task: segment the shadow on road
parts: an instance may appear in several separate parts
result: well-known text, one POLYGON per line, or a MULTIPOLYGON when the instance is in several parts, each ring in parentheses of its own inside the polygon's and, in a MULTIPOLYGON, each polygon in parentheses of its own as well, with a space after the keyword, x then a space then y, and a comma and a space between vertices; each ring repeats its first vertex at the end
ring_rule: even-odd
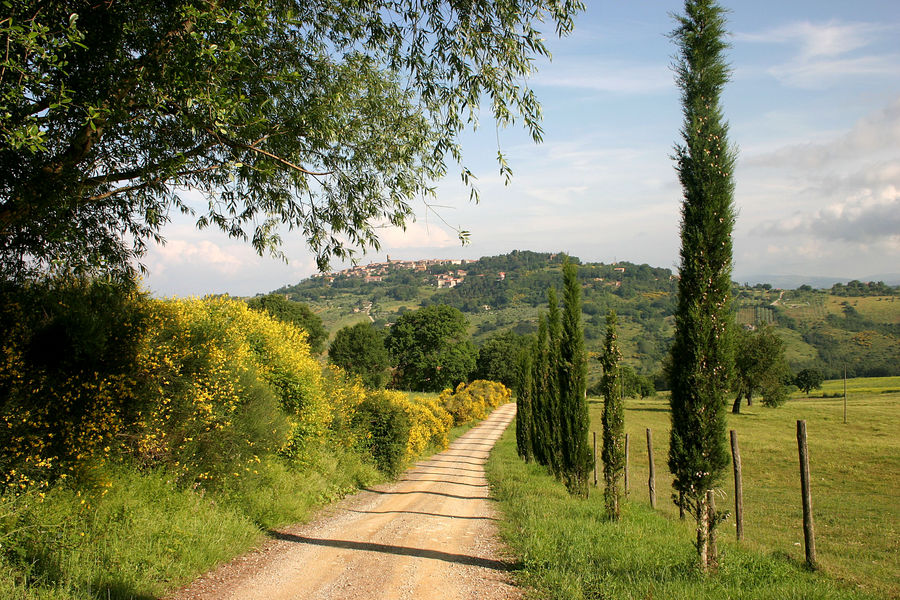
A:
POLYGON ((311 538, 303 536, 275 531, 268 532, 273 538, 290 542, 313 545, 355 550, 425 558, 460 564, 480 567, 500 571, 510 571, 515 569, 517 564, 504 561, 488 559, 467 555, 455 554, 432 550, 372 543, 341 540, 311 538))
POLYGON ((493 502, 497 502, 497 500, 493 498, 482 496, 465 496, 441 492, 412 490, 408 491, 383 491, 372 488, 362 488, 366 491, 381 495, 399 495, 422 494, 434 495, 467 500, 483 500, 493 502))
POLYGON ((413 514, 453 519, 476 520, 484 520, 497 521, 497 519, 493 517, 477 516, 466 516, 452 515, 436 513, 416 511, 366 511, 362 510, 348 509, 348 512, 363 514, 413 514))

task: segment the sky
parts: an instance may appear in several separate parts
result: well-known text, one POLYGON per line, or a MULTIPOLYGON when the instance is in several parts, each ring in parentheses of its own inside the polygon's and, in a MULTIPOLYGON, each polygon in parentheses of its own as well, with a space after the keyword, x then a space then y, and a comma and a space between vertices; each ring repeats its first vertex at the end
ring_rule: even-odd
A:
MULTIPOLYGON (((669 0, 632 2, 588 0, 572 35, 560 40, 547 28, 552 61, 540 60, 530 83, 543 105, 544 142, 536 146, 522 128, 497 129, 488 118, 462 138, 465 164, 476 174, 482 202, 473 205, 452 164, 447 178, 439 182, 432 212, 421 202, 413 203, 418 217, 403 230, 381 229, 382 250, 359 257, 360 263, 419 258, 475 258, 518 250, 566 252, 584 261, 644 263, 677 271, 681 191, 670 155, 681 134, 681 107, 672 69, 676 50, 668 35, 683 4, 669 0), (496 161, 498 143, 513 169, 513 180, 505 186, 496 161), (470 232, 470 244, 461 247, 454 229, 441 222, 470 232)), ((723 93, 722 106, 738 156, 735 178, 734 280, 757 282, 780 277, 900 280, 900 1, 846 0, 726 1, 732 76, 723 93)), ((301 239, 284 234, 288 263, 257 256, 249 246, 210 229, 198 232, 190 222, 175 218, 163 232, 167 244, 150 249, 144 261, 150 272, 144 283, 156 296, 183 296, 222 293, 243 296, 265 293, 315 274, 314 257, 301 239)))

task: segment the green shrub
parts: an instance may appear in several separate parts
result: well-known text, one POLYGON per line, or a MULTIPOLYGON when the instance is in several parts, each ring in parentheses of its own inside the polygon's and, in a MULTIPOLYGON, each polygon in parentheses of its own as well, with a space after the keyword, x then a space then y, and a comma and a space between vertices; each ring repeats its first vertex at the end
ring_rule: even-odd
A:
POLYGON ((364 438, 363 444, 371 454, 380 470, 391 476, 397 476, 405 464, 407 446, 412 425, 409 415, 402 405, 394 401, 391 392, 377 392, 367 396, 357 409, 354 419, 355 423, 369 433, 364 438))

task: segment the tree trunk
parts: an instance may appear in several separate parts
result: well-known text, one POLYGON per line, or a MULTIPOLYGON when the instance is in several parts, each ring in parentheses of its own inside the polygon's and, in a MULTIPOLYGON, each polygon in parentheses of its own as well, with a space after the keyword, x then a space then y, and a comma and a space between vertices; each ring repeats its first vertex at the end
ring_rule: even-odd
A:
POLYGON ((752 389, 749 389, 746 395, 747 402, 747 406, 753 406, 752 395, 753 394, 752 389))
POLYGON ((708 569, 708 539, 709 525, 706 498, 706 494, 701 494, 697 499, 695 516, 697 521, 697 541, 698 561, 701 572, 706 573, 708 569))
POLYGON ((732 409, 732 414, 740 414, 741 402, 743 396, 743 392, 739 392, 736 397, 733 404, 732 409))
POLYGON ((716 510, 713 490, 708 490, 706 495, 707 499, 707 528, 708 548, 707 565, 709 570, 713 572, 717 571, 718 567, 718 559, 716 521, 716 510))

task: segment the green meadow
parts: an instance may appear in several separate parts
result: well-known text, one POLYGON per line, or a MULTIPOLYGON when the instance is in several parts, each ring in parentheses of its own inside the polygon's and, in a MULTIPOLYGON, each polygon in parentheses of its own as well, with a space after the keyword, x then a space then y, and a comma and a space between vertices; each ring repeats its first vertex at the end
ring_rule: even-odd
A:
MULTIPOLYGON (((587 501, 572 499, 540 466, 526 465, 516 458, 514 432, 510 429, 489 463, 489 474, 505 517, 504 536, 522 561, 522 581, 538 588, 537 598, 900 598, 900 509, 897 490, 900 481, 900 377, 848 380, 848 423, 843 424, 843 399, 797 396, 780 408, 744 407, 740 415, 729 414, 729 427, 737 432, 743 466, 744 542, 736 543, 733 513, 720 529, 721 572, 705 578, 693 570, 692 522, 679 520, 666 465, 669 423, 668 397, 661 394, 653 398, 627 401, 626 426, 630 441, 630 489, 623 520, 612 524, 605 519, 600 490, 587 501), (805 569, 796 427, 797 419, 807 420, 819 574, 805 569), (646 428, 651 428, 656 475, 657 509, 649 508, 646 428)), ((733 478, 730 468, 720 486, 717 502, 719 510, 734 510, 733 478)), ((591 399, 592 428, 599 433, 602 401, 591 399)), ((823 386, 827 394, 844 384, 831 380, 823 386)))

